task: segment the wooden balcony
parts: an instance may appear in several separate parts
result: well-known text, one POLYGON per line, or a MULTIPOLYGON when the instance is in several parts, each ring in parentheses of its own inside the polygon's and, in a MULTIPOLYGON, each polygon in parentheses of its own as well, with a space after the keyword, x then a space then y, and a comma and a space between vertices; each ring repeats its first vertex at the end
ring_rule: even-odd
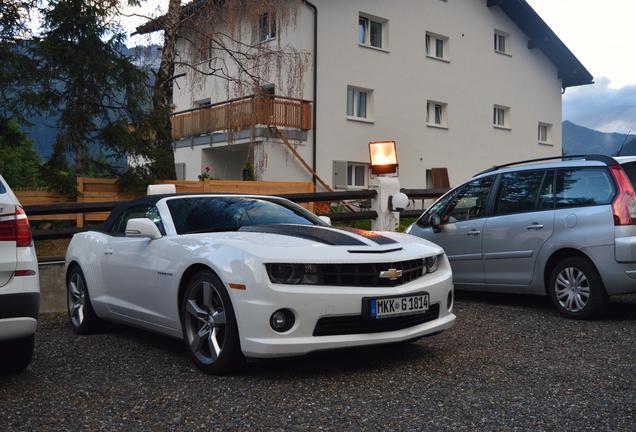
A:
POLYGON ((219 103, 195 109, 174 113, 172 117, 172 129, 173 139, 177 140, 222 131, 246 129, 257 126, 274 126, 293 129, 308 130, 312 128, 311 111, 311 101, 273 96, 249 96, 219 103))

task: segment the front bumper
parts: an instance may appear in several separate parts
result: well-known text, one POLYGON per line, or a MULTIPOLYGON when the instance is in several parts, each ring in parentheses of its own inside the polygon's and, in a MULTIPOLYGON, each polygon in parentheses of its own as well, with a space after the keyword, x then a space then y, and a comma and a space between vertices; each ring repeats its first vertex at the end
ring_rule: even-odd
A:
POLYGON ((294 286, 270 284, 268 280, 261 279, 259 287, 251 286, 245 292, 233 291, 233 302, 238 322, 242 351, 248 357, 264 358, 303 355, 314 351, 368 345, 399 342, 440 332, 453 327, 456 317, 448 309, 447 300, 449 291, 453 289, 452 276, 448 262, 435 273, 426 275, 410 283, 401 286, 389 288, 294 286), (427 292, 430 296, 430 305, 439 304, 439 317, 431 321, 398 330, 375 333, 354 334, 327 336, 313 336, 318 319, 326 317, 353 316, 362 314, 362 298, 367 297, 377 297, 413 294, 427 292), (291 309, 295 316, 295 324, 288 332, 281 334, 272 330, 269 324, 271 314, 281 308, 291 309))

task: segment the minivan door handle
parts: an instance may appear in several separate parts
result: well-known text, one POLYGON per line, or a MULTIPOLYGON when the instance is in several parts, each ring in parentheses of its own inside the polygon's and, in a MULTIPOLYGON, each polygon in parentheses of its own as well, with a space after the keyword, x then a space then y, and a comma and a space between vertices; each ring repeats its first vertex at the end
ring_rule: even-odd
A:
POLYGON ((544 228, 544 225, 538 223, 534 223, 531 225, 527 226, 527 229, 530 230, 540 230, 544 228))
POLYGON ((112 248, 108 248, 104 250, 104 255, 111 255, 113 254, 113 250, 112 248))
POLYGON ((467 232, 468 237, 469 236, 473 236, 475 237, 480 235, 482 233, 478 230, 474 229, 472 230, 467 232))

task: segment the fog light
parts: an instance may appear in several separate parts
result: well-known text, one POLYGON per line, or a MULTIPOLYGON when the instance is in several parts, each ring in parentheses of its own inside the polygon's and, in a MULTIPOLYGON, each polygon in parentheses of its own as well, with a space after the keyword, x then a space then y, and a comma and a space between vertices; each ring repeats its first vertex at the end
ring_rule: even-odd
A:
POLYGON ((283 333, 288 331, 293 327, 295 320, 293 312, 288 309, 280 309, 273 313, 270 318, 270 325, 273 330, 279 333, 283 333))
POLYGON ((454 290, 451 288, 449 291, 447 298, 447 308, 449 312, 452 311, 454 298, 454 290))

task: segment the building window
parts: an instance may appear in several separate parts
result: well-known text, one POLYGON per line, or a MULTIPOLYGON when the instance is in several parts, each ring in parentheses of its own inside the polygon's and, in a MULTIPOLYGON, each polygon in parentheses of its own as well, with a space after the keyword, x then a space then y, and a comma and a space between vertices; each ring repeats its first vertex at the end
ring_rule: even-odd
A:
POLYGON ((431 101, 427 101, 427 106, 426 125, 433 127, 439 127, 446 128, 448 124, 447 121, 447 104, 439 102, 431 101))
POLYGON ((539 143, 544 144, 551 144, 551 129, 552 125, 551 124, 543 123, 539 123, 538 126, 538 139, 539 143))
POLYGON ((510 108, 498 105, 495 105, 493 109, 493 126, 499 128, 510 129, 510 108))
POLYGON ((358 43, 361 45, 368 46, 376 48, 383 49, 385 44, 384 40, 385 36, 386 20, 384 20, 367 16, 361 14, 359 15, 358 32, 358 43))
POLYGON ((355 119, 367 119, 370 117, 369 108, 372 91, 349 86, 347 89, 347 117, 355 119))
POLYGON ((333 187, 336 189, 342 189, 365 188, 368 186, 368 181, 369 171, 368 164, 359 162, 351 162, 349 161, 333 160, 333 187))
POLYGON ((494 48, 495 52, 503 54, 508 54, 507 48, 506 46, 507 44, 508 34, 500 31, 495 30, 494 35, 494 48))
POLYGON ((425 41, 426 55, 432 58, 444 60, 448 60, 449 56, 448 50, 449 41, 448 37, 443 36, 428 32, 427 32, 425 37, 425 41))
POLYGON ((258 40, 260 42, 265 42, 274 39, 276 36, 276 17, 274 13, 269 13, 267 12, 260 15, 259 19, 258 40))
POLYGON ((212 40, 202 37, 201 42, 199 49, 199 62, 206 61, 212 59, 214 50, 212 40))
POLYGON ((347 186, 353 188, 362 187, 366 187, 367 183, 367 179, 368 165, 361 163, 348 162, 347 167, 347 186))

